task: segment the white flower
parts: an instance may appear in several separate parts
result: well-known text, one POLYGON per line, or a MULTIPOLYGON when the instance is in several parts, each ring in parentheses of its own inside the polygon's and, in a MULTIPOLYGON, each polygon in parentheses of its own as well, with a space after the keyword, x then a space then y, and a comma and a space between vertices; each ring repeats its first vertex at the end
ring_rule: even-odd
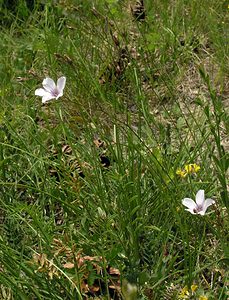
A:
POLYGON ((196 214, 205 215, 206 211, 208 207, 215 203, 216 202, 212 199, 206 199, 205 201, 204 190, 199 190, 196 195, 196 202, 193 200, 189 198, 185 198, 182 200, 182 204, 187 207, 189 208, 186 210, 193 214, 196 214))
POLYGON ((42 103, 44 103, 54 98, 57 99, 63 96, 63 91, 65 87, 66 79, 66 77, 62 76, 64 77, 60 77, 57 81, 57 86, 55 83, 52 78, 45 78, 42 83, 43 87, 35 90, 35 95, 43 97, 42 98, 42 103))

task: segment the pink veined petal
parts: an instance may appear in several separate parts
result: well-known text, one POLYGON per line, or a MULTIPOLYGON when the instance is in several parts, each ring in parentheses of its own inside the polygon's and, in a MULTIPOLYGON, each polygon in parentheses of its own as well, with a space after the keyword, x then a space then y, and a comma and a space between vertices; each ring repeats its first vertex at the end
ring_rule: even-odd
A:
POLYGON ((185 198, 182 200, 182 204, 187 207, 189 208, 187 210, 193 213, 194 209, 196 209, 197 206, 195 202, 193 202, 195 201, 189 198, 185 198))
POLYGON ((204 215, 208 207, 215 203, 216 202, 212 199, 208 198, 209 199, 206 199, 203 206, 203 211, 202 209, 203 213, 204 215))
POLYGON ((42 103, 46 103, 45 102, 50 100, 56 97, 52 95, 52 94, 41 88, 35 90, 35 95, 37 96, 41 96, 42 98, 42 103))
POLYGON ((47 94, 47 90, 46 92, 43 88, 39 88, 35 90, 35 95, 37 96, 41 96, 42 97, 47 94))
POLYGON ((204 190, 199 190, 196 195, 196 201, 197 205, 203 207, 205 199, 204 192, 204 190))
POLYGON ((45 103, 50 100, 56 98, 56 97, 47 92, 46 93, 42 98, 42 103, 45 103))
POLYGON ((54 93, 52 92, 56 89, 56 85, 54 81, 53 80, 53 79, 47 77, 47 78, 44 79, 42 83, 43 87, 47 92, 52 93, 54 93))
MULTIPOLYGON (((63 76, 61 77, 57 80, 57 88, 60 95, 61 93, 61 97, 63 95, 63 91, 65 87, 66 81, 66 77, 63 76)), ((58 96, 60 97, 59 94, 58 96)))

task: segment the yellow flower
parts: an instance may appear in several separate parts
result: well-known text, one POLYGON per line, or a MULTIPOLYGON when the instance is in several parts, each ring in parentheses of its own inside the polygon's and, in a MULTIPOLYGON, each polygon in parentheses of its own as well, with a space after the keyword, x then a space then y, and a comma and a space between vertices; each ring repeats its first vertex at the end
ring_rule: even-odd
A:
POLYGON ((185 165, 185 171, 189 174, 197 173, 200 169, 200 166, 194 163, 195 164, 191 164, 185 165))
POLYGON ((199 298, 199 300, 208 300, 208 297, 207 297, 203 295, 202 294, 199 298))
POLYGON ((193 293, 197 290, 198 286, 194 284, 192 286, 191 284, 191 289, 192 293, 193 293))
POLYGON ((188 173, 180 168, 178 170, 177 168, 176 174, 183 178, 186 177, 187 174, 188 173))
POLYGON ((200 169, 200 166, 194 163, 195 164, 188 164, 184 166, 184 169, 178 168, 176 172, 176 174, 183 178, 187 176, 189 174, 193 174, 197 173, 200 169))
POLYGON ((188 299, 189 293, 188 288, 186 285, 181 291, 178 297, 180 299, 188 299))

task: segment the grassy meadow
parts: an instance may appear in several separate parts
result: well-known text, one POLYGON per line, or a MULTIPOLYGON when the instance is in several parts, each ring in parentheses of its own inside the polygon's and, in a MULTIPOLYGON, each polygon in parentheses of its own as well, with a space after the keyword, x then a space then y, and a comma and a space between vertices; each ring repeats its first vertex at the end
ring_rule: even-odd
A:
POLYGON ((190 1, 186 0, 103 0, 17 1, 1 0, 0 5, 0 206, 0 299, 8 300, 55 299, 165 300, 180 299, 207 300, 229 300, 229 218, 228 176, 229 124, 229 2, 217 0, 190 1), (43 99, 36 92, 50 94, 43 81, 52 78, 55 82, 64 75, 67 81, 61 95, 55 94, 51 100, 43 99), (204 190, 207 200, 201 203, 204 190), (197 200, 195 204, 188 198, 195 199, 197 193, 197 200))

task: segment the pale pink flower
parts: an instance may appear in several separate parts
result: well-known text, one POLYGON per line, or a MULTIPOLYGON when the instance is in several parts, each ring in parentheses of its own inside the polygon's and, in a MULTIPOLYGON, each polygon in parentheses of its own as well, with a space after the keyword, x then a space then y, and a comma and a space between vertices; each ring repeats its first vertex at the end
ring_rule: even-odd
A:
POLYGON ((57 86, 55 83, 53 80, 54 79, 48 78, 48 77, 44 79, 42 83, 43 87, 35 90, 35 95, 37 96, 41 96, 42 98, 42 103, 45 103, 50 100, 55 98, 56 99, 57 99, 63 96, 63 91, 65 87, 66 79, 66 77, 62 76, 64 77, 60 77, 57 81, 57 86))
POLYGON ((215 203, 216 202, 212 199, 207 199, 205 200, 204 190, 199 190, 196 195, 196 202, 193 200, 189 198, 185 198, 182 200, 182 204, 188 208, 186 210, 193 214, 196 214, 205 215, 206 211, 208 207, 215 203))

